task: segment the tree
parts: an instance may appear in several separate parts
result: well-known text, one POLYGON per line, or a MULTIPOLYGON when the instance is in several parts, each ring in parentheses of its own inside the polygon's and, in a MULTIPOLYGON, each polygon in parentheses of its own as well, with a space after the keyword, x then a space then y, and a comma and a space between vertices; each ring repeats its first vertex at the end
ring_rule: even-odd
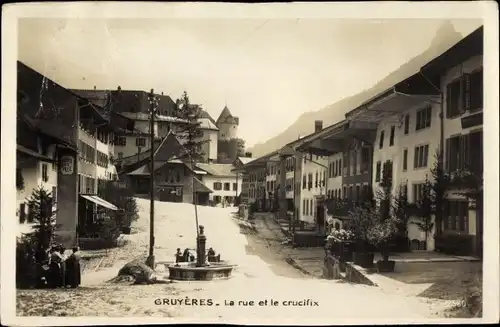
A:
POLYGON ((98 194, 103 198, 118 207, 120 211, 114 212, 113 216, 117 226, 121 228, 126 227, 130 227, 130 224, 138 219, 138 208, 133 190, 123 187, 118 187, 114 181, 100 181, 98 189, 98 194))
POLYGON ((394 197, 392 205, 392 211, 394 215, 398 220, 398 234, 406 238, 408 237, 408 223, 410 216, 411 211, 410 210, 411 206, 408 200, 407 184, 400 184, 398 188, 397 195, 394 197))
POLYGON ((185 90, 183 94, 176 102, 177 116, 186 122, 179 125, 179 130, 178 137, 183 145, 186 152, 182 159, 188 159, 193 164, 202 161, 205 154, 201 146, 207 141, 202 140, 203 132, 200 128, 201 123, 200 121, 202 109, 200 105, 191 104, 189 97, 185 90))
POLYGON ((53 208, 54 203, 50 191, 45 190, 41 185, 32 191, 33 192, 27 202, 30 209, 30 218, 34 220, 34 224, 32 227, 32 232, 25 235, 34 241, 37 255, 38 256, 45 253, 53 243, 57 226, 56 223, 56 212, 53 208))
POLYGON ((245 140, 238 138, 237 140, 236 138, 237 146, 237 157, 243 157, 245 154, 245 140))
POLYGON ((419 197, 415 204, 417 215, 420 219, 420 221, 413 222, 421 231, 425 233, 425 243, 427 248, 428 237, 432 232, 434 227, 434 223, 432 219, 432 215, 436 209, 434 209, 435 203, 435 195, 433 189, 435 183, 432 183, 426 178, 425 182, 422 185, 420 192, 419 197))

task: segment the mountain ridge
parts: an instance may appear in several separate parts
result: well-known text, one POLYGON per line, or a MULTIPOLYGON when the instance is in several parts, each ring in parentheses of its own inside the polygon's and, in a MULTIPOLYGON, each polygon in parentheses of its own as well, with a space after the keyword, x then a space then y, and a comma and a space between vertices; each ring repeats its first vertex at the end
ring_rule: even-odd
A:
POLYGON ((345 113, 355 108, 364 102, 389 88, 397 83, 418 72, 422 66, 443 53, 459 41, 465 36, 455 30, 454 26, 449 22, 442 25, 438 28, 434 37, 431 41, 429 47, 418 55, 410 59, 399 67, 377 82, 372 87, 363 90, 355 94, 344 98, 334 103, 315 111, 304 112, 297 120, 284 131, 265 142, 256 144, 247 150, 256 158, 271 152, 297 139, 299 135, 302 136, 310 134, 314 131, 314 120, 322 120, 324 127, 331 125, 345 119, 345 113))

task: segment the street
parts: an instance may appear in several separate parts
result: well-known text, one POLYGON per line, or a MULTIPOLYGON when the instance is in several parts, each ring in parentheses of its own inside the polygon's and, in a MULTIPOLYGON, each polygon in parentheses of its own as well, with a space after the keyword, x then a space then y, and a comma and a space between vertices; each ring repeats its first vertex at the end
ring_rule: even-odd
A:
MULTIPOLYGON (((341 319, 354 318, 373 318, 410 319, 438 317, 437 313, 443 311, 445 303, 427 299, 384 293, 378 288, 320 279, 303 274, 285 261, 290 248, 281 244, 284 239, 275 223, 259 219, 255 222, 256 230, 241 227, 232 215, 236 208, 198 207, 200 225, 206 226, 207 246, 221 254, 221 258, 237 265, 231 279, 208 282, 176 282, 171 284, 141 285, 113 284, 105 282, 115 276, 124 263, 143 254, 146 258, 149 235, 149 204, 147 200, 138 199, 140 218, 134 225, 138 233, 127 235, 128 244, 118 250, 111 267, 98 271, 84 274, 81 288, 74 290, 19 290, 17 297, 18 315, 91 316, 123 317, 128 316, 155 316, 176 318, 205 319, 211 321, 238 322, 256 322, 268 319, 280 319, 280 322, 333 324, 341 319)), ((155 221, 156 244, 155 253, 157 261, 173 261, 176 248, 195 248, 196 229, 193 206, 189 204, 157 202, 155 221)))

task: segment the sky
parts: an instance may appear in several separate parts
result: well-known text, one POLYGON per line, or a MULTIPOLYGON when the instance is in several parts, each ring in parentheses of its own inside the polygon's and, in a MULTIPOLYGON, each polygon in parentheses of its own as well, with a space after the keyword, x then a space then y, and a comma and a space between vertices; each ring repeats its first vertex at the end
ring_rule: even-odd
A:
MULTIPOLYGON (((306 19, 60 19, 22 18, 18 25, 18 59, 67 88, 82 89, 115 89, 119 86, 125 90, 153 90, 170 95, 175 101, 186 89, 192 102, 198 103, 216 119, 226 104, 234 115, 240 118, 239 135, 250 146, 275 136, 290 125, 304 112, 318 110, 343 98, 368 88, 413 57, 427 49, 437 29, 445 21, 422 19, 388 20, 306 19)), ((479 26, 478 20, 452 20, 455 29, 465 35, 479 26)))

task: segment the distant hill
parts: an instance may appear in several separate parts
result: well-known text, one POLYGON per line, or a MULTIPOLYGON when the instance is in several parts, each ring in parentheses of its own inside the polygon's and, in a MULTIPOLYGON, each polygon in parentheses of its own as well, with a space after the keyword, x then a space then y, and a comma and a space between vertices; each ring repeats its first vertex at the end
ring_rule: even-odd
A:
POLYGON ((297 121, 280 134, 272 138, 264 143, 260 143, 247 150, 253 154, 253 157, 259 157, 275 150, 296 139, 298 135, 305 135, 314 132, 314 120, 323 120, 323 126, 325 127, 345 119, 345 113, 357 107, 367 100, 397 83, 418 72, 422 66, 423 66, 434 58, 440 55, 464 37, 463 35, 456 31, 451 23, 444 23, 438 30, 428 49, 419 55, 411 59, 377 83, 369 89, 364 90, 356 95, 350 96, 315 112, 307 112, 300 116, 297 121))

